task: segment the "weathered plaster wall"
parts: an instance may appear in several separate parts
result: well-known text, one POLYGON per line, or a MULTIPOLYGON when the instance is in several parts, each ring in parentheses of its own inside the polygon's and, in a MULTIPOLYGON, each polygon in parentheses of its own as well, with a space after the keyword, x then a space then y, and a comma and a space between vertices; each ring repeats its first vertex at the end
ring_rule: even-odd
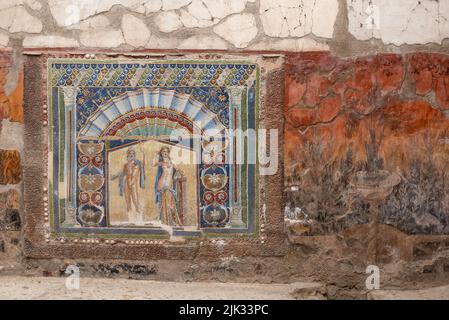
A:
POLYGON ((351 233, 359 235, 354 247, 365 248, 365 261, 393 263, 403 259, 412 261, 423 256, 429 257, 429 251, 420 256, 421 246, 428 244, 428 236, 434 236, 435 254, 446 251, 449 228, 448 196, 446 187, 447 157, 447 135, 449 123, 445 114, 448 106, 446 97, 449 55, 420 53, 402 55, 388 54, 340 59, 326 53, 304 53, 290 56, 286 67, 285 136, 286 220, 290 241, 300 241, 301 236, 326 236, 339 234, 348 239, 351 233), (361 230, 366 230, 366 236, 361 236, 361 230))
MULTIPOLYGON (((391 105, 390 97, 397 99, 394 105, 400 114, 415 108, 417 114, 432 122, 436 119, 444 124, 447 105, 447 72, 444 55, 412 55, 416 52, 449 53, 449 1, 428 0, 137 0, 1 0, 0 5, 0 148, 0 266, 14 265, 20 255, 20 216, 23 216, 22 186, 23 128, 23 82, 22 68, 23 54, 38 54, 41 49, 50 48, 71 51, 75 49, 90 52, 101 50, 127 52, 149 49, 168 50, 175 56, 177 49, 249 51, 284 53, 312 51, 329 51, 318 64, 313 58, 309 66, 301 62, 302 56, 293 57, 289 65, 293 73, 287 74, 285 110, 286 125, 285 138, 287 148, 301 137, 297 132, 326 123, 329 128, 343 119, 349 109, 362 117, 372 112, 371 106, 391 105), (345 75, 353 77, 352 84, 342 80, 341 87, 335 88, 344 70, 345 75), (381 72, 392 73, 387 77, 381 76, 381 72), (341 92, 343 85, 350 87, 341 92), (356 57, 370 55, 367 59, 356 57)), ((362 231, 346 231, 344 240, 323 237, 316 241, 290 233, 291 241, 297 245, 283 262, 271 262, 249 261, 250 271, 260 278, 268 277, 265 270, 278 270, 276 281, 287 280, 291 265, 299 273, 325 278, 336 271, 363 274, 365 243, 352 251, 362 231), (303 259, 330 267, 316 270, 305 264, 303 259), (321 256, 327 246, 336 246, 329 255, 321 256), (348 259, 343 263, 338 263, 349 251, 355 260, 348 259)), ((385 247, 399 246, 400 257, 413 257, 415 253, 422 263, 418 266, 408 266, 411 272, 437 271, 444 274, 445 265, 437 256, 446 246, 444 240, 429 239, 423 244, 414 245, 415 240, 407 238, 407 227, 402 229, 406 234, 397 234, 381 227, 385 234, 385 247)), ((285 172, 288 178, 299 161, 297 155, 287 150, 285 172)), ((200 263, 179 267, 189 275, 211 272, 200 263)), ((218 262, 214 270, 234 270, 239 263, 232 259, 218 262)), ((440 234, 447 234, 447 223, 440 227, 440 234)), ((102 273, 113 267, 103 265, 102 273)), ((347 152, 343 143, 338 152, 347 152)), ((390 271, 398 273, 395 264, 390 271)))
POLYGON ((449 235, 448 196, 446 192, 447 138, 448 122, 445 113, 449 106, 447 98, 447 76, 449 59, 448 55, 419 53, 406 55, 382 54, 360 58, 337 59, 327 54, 302 54, 290 59, 288 66, 288 101, 284 109, 287 121, 286 134, 286 176, 292 188, 288 199, 292 206, 301 208, 316 224, 312 223, 310 234, 327 234, 336 232, 354 225, 367 223, 369 219, 368 211, 373 197, 375 204, 380 206, 380 222, 394 226, 407 234, 424 234, 449 235), (368 199, 366 194, 371 182, 379 194, 368 199))
POLYGON ((11 266, 14 266, 20 253, 21 219, 20 212, 21 206, 22 168, 21 164, 22 158, 23 136, 23 111, 22 104, 23 88, 22 75, 16 82, 16 87, 11 90, 8 86, 8 78, 12 68, 12 55, 11 50, 2 50, 0 53, 0 259, 11 266))
POLYGON ((4 0, 0 5, 0 46, 17 48, 54 47, 73 47, 123 49, 143 48, 160 49, 243 49, 296 51, 327 50, 343 51, 348 54, 360 52, 360 48, 385 51, 404 51, 411 45, 435 44, 445 47, 449 33, 449 3, 445 1, 421 0, 376 1, 368 0, 211 0, 113 0, 96 1, 74 0, 4 0))

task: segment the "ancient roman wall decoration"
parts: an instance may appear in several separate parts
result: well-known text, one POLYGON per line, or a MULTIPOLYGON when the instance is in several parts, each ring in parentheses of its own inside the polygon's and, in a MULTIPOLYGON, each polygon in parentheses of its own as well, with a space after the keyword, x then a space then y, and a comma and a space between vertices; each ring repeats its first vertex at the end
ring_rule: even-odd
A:
POLYGON ((285 116, 287 123, 285 134, 286 177, 285 186, 286 203, 285 214, 286 221, 292 232, 298 235, 318 235, 333 234, 352 227, 373 222, 390 225, 407 234, 449 235, 449 190, 448 185, 449 143, 448 94, 449 56, 440 54, 417 53, 403 56, 390 54, 351 59, 339 59, 326 54, 301 54, 290 58, 287 71, 285 116))
POLYGON ((74 234, 131 235, 165 237, 198 237, 206 234, 219 235, 251 235, 256 230, 258 201, 256 196, 257 184, 255 164, 237 164, 236 159, 244 156, 235 138, 224 134, 227 130, 256 129, 258 124, 259 69, 257 64, 248 62, 161 61, 129 61, 72 59, 68 60, 53 58, 48 60, 48 87, 50 142, 50 172, 49 191, 52 232, 56 234, 74 234), (222 133, 219 138, 204 139, 204 134, 212 130, 222 133))

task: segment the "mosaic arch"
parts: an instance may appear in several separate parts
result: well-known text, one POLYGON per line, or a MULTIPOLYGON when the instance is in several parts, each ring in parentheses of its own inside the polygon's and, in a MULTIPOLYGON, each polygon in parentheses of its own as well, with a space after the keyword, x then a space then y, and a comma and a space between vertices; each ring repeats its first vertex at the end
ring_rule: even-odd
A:
POLYGON ((54 158, 50 166, 50 205, 52 232, 58 234, 146 235, 160 237, 196 237, 208 234, 232 235, 253 234, 256 229, 256 214, 258 206, 256 195, 257 182, 255 164, 236 164, 236 159, 247 158, 238 147, 243 142, 227 136, 213 140, 205 140, 198 134, 210 131, 224 132, 228 129, 254 129, 257 125, 259 68, 257 64, 241 62, 164 61, 68 60, 53 58, 48 60, 48 76, 51 135, 49 145, 54 158))

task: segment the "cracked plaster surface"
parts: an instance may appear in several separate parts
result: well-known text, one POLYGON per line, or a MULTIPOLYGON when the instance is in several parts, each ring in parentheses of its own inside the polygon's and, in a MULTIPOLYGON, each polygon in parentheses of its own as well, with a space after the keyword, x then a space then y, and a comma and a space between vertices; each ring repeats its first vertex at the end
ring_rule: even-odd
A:
POLYGON ((24 32, 29 33, 40 33, 43 27, 42 22, 37 18, 29 13, 25 6, 21 5, 23 4, 12 6, 6 6, 8 3, 0 5, 0 29, 3 29, 12 33, 24 32))
POLYGON ((442 43, 449 35, 449 1, 421 0, 205 0, 2 0, 0 4, 0 47, 8 46, 11 38, 24 40, 23 47, 72 47, 78 45, 89 47, 114 48, 124 45, 136 48, 152 48, 152 44, 160 44, 162 48, 170 45, 209 48, 244 48, 248 46, 262 50, 283 50, 302 51, 332 48, 328 41, 336 41, 333 37, 342 33, 351 35, 349 41, 379 39, 386 45, 396 45, 442 43), (287 39, 276 42, 276 38, 287 39), (108 40, 99 37, 113 38, 108 40))
POLYGON ((265 34, 272 37, 301 37, 312 33, 317 36, 327 38, 332 38, 334 27, 338 12, 338 0, 260 0, 260 14, 263 27, 265 34))
POLYGON ((449 37, 449 1, 423 0, 397 0, 393 1, 381 0, 348 0, 347 2, 349 25, 349 31, 357 40, 368 40, 372 38, 380 39, 386 44, 400 45, 405 44, 441 43, 443 39, 449 37))

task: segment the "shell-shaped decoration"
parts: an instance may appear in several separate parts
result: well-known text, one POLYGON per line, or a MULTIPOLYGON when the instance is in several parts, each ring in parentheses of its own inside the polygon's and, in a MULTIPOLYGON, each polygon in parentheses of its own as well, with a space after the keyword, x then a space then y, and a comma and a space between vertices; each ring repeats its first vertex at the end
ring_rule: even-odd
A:
POLYGON ((92 227, 97 226, 100 224, 104 217, 104 212, 99 208, 95 206, 89 205, 82 205, 78 210, 78 219, 83 224, 81 225, 92 227))
POLYGON ((92 156, 91 157, 99 154, 103 151, 104 147, 104 143, 89 142, 87 143, 78 143, 78 148, 81 153, 88 156, 92 156))
POLYGON ((214 191, 212 192, 217 192, 225 187, 228 181, 228 177, 225 170, 223 168, 219 167, 210 167, 210 168, 202 172, 201 179, 202 182, 204 186, 208 189, 214 191))
POLYGON ((228 218, 228 210, 223 206, 219 206, 212 204, 204 208, 203 215, 206 222, 211 225, 216 226, 221 226, 225 224, 228 218))
POLYGON ((84 174, 80 174, 78 180, 81 191, 89 192, 93 192, 97 191, 103 187, 104 182, 104 178, 102 175, 84 174))

